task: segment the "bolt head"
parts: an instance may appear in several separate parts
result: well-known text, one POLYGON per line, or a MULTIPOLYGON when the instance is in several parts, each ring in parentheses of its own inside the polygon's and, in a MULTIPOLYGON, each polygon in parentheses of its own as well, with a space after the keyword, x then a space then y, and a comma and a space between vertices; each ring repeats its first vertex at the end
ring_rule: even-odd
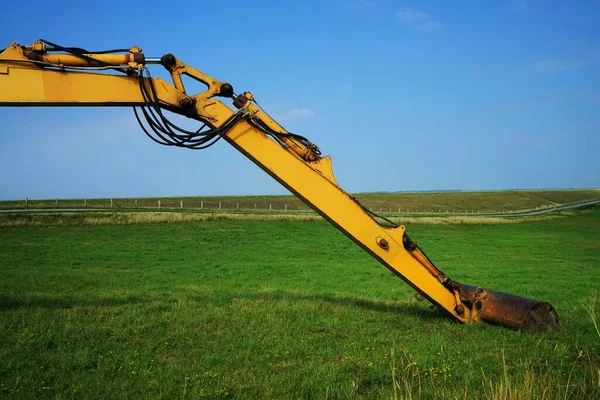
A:
POLYGON ((389 244, 387 240, 383 238, 380 238, 377 243, 382 248, 386 250, 389 249, 389 244))
POLYGON ((184 108, 190 107, 192 104, 192 100, 189 98, 182 98, 180 102, 180 106, 184 108))

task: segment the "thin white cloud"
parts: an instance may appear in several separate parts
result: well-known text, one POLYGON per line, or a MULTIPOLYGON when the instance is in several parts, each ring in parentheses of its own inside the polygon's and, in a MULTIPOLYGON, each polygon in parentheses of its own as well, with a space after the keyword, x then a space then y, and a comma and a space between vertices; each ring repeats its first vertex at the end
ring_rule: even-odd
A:
POLYGON ((437 31, 442 29, 442 25, 438 22, 433 20, 429 14, 425 12, 417 10, 411 7, 407 7, 400 11, 395 14, 395 18, 400 21, 404 24, 412 28, 417 30, 430 32, 431 31, 437 31))
POLYGON ((280 121, 289 121, 294 120, 300 118, 305 118, 314 116, 314 112, 307 108, 293 108, 280 115, 276 115, 276 119, 280 121))
POLYGON ((524 70, 527 72, 540 73, 548 73, 565 71, 579 68, 584 67, 587 63, 583 59, 579 58, 549 58, 547 59, 542 59, 524 66, 524 70))

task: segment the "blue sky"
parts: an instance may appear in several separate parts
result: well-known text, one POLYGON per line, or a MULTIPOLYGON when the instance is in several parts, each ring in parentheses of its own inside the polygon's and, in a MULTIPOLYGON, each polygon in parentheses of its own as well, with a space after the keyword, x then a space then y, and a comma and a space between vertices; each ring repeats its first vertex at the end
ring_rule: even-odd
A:
MULTIPOLYGON (((4 1, 5 18, 0 26, 0 49, 14 40, 28 45, 40 37, 67 46, 101 49, 139 45, 149 57, 172 52, 183 61, 234 86, 237 92, 252 91, 261 104, 289 130, 308 137, 334 158, 334 171, 341 186, 351 192, 428 190, 600 187, 600 1, 362 1, 358 0, 186 2, 85 2, 57 3, 4 1)), ((1 199, 269 194, 286 193, 283 188, 224 142, 200 152, 155 145, 140 131, 129 108, 0 108, 0 195, 1 199)))

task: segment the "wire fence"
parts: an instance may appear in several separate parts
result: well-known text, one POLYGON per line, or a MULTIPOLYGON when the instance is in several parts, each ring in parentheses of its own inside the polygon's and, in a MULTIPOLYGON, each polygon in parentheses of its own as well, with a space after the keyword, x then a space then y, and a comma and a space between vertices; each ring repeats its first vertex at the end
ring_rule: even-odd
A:
MULTIPOLYGON (((288 198, 262 199, 257 201, 251 200, 213 200, 189 198, 180 199, 174 198, 158 198, 82 199, 29 199, 0 202, 0 209, 40 209, 79 210, 83 209, 114 210, 161 210, 170 211, 181 210, 215 212, 299 213, 303 214, 315 212, 298 199, 291 197, 288 198)), ((515 214, 555 208, 558 204, 545 204, 529 208, 511 209, 441 208, 410 208, 401 206, 373 207, 366 203, 365 207, 371 211, 385 216, 404 215, 479 215, 502 214, 515 214)))

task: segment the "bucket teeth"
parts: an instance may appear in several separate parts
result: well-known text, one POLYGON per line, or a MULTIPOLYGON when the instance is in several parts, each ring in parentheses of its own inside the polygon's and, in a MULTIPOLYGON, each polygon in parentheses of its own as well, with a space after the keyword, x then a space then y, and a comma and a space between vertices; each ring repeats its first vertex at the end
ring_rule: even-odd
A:
POLYGON ((548 303, 503 293, 463 284, 459 284, 459 292, 461 300, 466 306, 470 308, 473 320, 482 320, 492 324, 501 325, 516 329, 530 331, 539 331, 554 330, 560 328, 560 318, 554 308, 548 303))

